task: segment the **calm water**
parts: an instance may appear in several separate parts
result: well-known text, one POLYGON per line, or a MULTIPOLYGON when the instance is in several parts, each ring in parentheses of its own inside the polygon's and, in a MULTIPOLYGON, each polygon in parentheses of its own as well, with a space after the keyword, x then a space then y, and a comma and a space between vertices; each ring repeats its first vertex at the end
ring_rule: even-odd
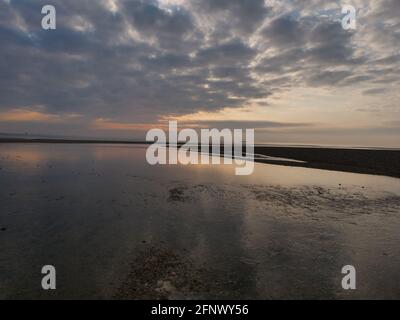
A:
MULTIPOLYGON (((154 248, 164 248, 190 262, 190 269, 181 276, 190 277, 190 270, 204 270, 199 289, 170 290, 170 298, 349 298, 400 298, 400 180, 386 177, 258 164, 252 176, 235 176, 233 165, 150 166, 145 162, 145 146, 37 144, 0 144, 0 298, 111 298, 138 262, 138 256, 154 248), (57 290, 49 292, 41 289, 41 267, 47 263, 57 268, 57 290), (341 268, 349 263, 357 268, 357 290, 350 292, 341 289, 341 268)), ((154 269, 154 278, 166 277, 154 269)))

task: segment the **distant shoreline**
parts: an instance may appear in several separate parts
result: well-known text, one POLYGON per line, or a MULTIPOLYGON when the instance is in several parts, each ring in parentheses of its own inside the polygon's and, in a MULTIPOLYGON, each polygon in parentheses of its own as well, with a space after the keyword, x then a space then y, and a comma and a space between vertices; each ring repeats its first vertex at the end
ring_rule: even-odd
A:
MULTIPOLYGON (((254 149, 255 154, 279 158, 284 158, 296 160, 304 162, 297 162, 266 159, 255 159, 256 162, 281 165, 301 167, 366 174, 390 176, 391 177, 400 178, 400 150, 386 149, 376 149, 358 148, 354 149, 348 148, 323 147, 293 146, 272 146, 256 145, 254 149)), ((34 138, 30 139, 26 138, 0 138, 0 143, 46 143, 69 144, 150 144, 150 142, 140 141, 116 140, 75 139, 48 139, 34 138)))
MULTIPOLYGON (((319 169, 377 175, 381 175, 400 178, 400 150, 386 150, 364 149, 320 148, 310 147, 261 147, 255 146, 255 153, 275 157, 280 157, 304 161, 304 163, 277 161, 275 164, 304 167, 319 169)), ((274 163, 274 161, 261 159, 256 162, 269 163, 274 163)))
POLYGON ((46 138, 0 138, 0 143, 58 143, 63 144, 61 143, 71 144, 75 143, 80 144, 134 144, 150 144, 150 142, 140 141, 118 140, 113 140, 91 139, 68 139, 46 138))

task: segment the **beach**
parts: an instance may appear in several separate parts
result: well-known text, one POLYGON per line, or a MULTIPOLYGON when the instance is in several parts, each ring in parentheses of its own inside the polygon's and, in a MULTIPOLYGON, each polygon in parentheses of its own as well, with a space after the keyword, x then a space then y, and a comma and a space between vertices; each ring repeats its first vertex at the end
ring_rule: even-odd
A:
POLYGON ((313 168, 348 172, 361 173, 390 176, 400 178, 400 150, 388 149, 346 148, 330 147, 310 147, 256 146, 255 153, 267 156, 294 159, 302 161, 297 163, 291 162, 256 159, 260 162, 271 163, 278 163, 282 165, 297 166, 313 168))
POLYGON ((235 177, 233 165, 151 166, 145 162, 145 145, 13 143, 0 145, 0 179, 2 186, 0 193, 0 234, 2 246, 0 253, 0 298, 27 298, 50 299, 68 298, 157 299, 302 299, 399 298, 400 238, 400 180, 387 177, 257 163, 253 176, 235 177), (341 268, 348 264, 357 266, 360 281, 357 291, 347 292, 341 289, 341 268), (57 290, 51 292, 40 290, 41 267, 48 263, 57 267, 57 290))
MULTIPOLYGON (((299 299, 400 299, 399 281, 400 255, 400 180, 392 177, 262 163, 257 163, 253 175, 236 177, 233 165, 184 165, 150 166, 145 161, 146 145, 130 144, 41 143, 5 143, 0 145, 0 286, 0 298, 5 299, 299 299), (40 287, 42 265, 53 264, 57 270, 57 291, 43 291, 40 287), (344 265, 354 265, 357 270, 357 291, 345 291, 341 286, 342 275, 341 270, 344 265)), ((268 147, 255 153, 319 163, 329 163, 328 158, 342 164, 345 153, 329 157, 334 151, 294 151, 268 147)), ((363 163, 373 163, 371 158, 363 163)))

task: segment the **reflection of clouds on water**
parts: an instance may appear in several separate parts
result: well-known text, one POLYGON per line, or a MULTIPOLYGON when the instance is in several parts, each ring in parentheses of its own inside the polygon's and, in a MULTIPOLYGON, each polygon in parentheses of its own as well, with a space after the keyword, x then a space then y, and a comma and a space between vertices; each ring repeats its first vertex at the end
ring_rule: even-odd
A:
MULTIPOLYGON (((400 212, 400 197, 385 192, 371 198, 362 193, 363 189, 352 191, 341 188, 333 190, 316 186, 291 187, 250 185, 244 185, 240 188, 224 185, 180 185, 178 205, 185 201, 197 207, 202 198, 210 211, 219 213, 228 212, 232 215, 236 208, 241 219, 237 220, 220 218, 224 221, 230 221, 229 226, 236 221, 242 234, 241 240, 237 247, 230 247, 231 251, 239 250, 244 253, 232 252, 238 272, 241 266, 246 265, 251 266, 252 273, 247 275, 255 286, 252 297, 265 298, 332 298, 343 293, 340 286, 341 276, 340 271, 342 266, 353 260, 353 251, 348 249, 349 244, 359 241, 357 236, 350 233, 350 240, 348 233, 343 234, 343 226, 353 226, 360 215, 388 215, 400 212), (210 209, 208 204, 218 202, 218 207, 210 209)), ((208 239, 217 234, 222 244, 210 247, 220 249, 225 240, 230 241, 231 233, 214 232, 212 222, 208 239)), ((203 256, 207 248, 203 247, 203 256)), ((361 225, 364 221, 358 221, 361 225)), ((369 262, 372 268, 373 263, 369 262)))
MULTIPOLYGON (((61 298, 111 297, 125 280, 133 262, 149 247, 166 249, 158 256, 161 264, 173 262, 165 252, 181 258, 181 265, 189 258, 190 264, 183 268, 189 282, 193 270, 193 278, 209 283, 192 291, 187 285, 171 282, 173 278, 160 276, 159 281, 173 285, 177 297, 181 288, 185 294, 210 298, 315 298, 347 297, 340 291, 341 267, 346 264, 356 264, 362 280, 355 297, 400 297, 399 291, 391 283, 398 283, 399 254, 400 200, 398 179, 256 164, 256 173, 248 177, 237 177, 230 166, 170 166, 150 167, 145 160, 145 148, 134 148, 79 145, 6 145, 0 151, 0 177, 2 184, 0 191, 0 227, 7 230, 0 233, 1 297, 47 297, 47 293, 38 289, 37 272, 43 264, 51 263, 58 268, 57 289, 52 295, 61 298), (51 166, 31 167, 26 159, 4 158, 6 154, 22 154, 26 147, 28 158, 30 151, 38 155, 36 159, 51 166)), ((169 266, 169 273, 176 272, 169 266)))

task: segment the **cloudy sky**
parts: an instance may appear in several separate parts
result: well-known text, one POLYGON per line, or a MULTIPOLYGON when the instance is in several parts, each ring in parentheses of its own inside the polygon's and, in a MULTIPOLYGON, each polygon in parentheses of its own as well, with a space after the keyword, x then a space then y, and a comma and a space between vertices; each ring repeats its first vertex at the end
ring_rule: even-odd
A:
POLYGON ((253 0, 0 0, 0 133, 17 133, 143 139, 147 130, 154 127, 163 127, 168 120, 177 119, 182 127, 255 128, 257 142, 383 146, 400 148, 400 0, 353 0, 345 2, 357 8, 356 30, 344 30, 341 25, 341 1, 253 0), (57 10, 57 30, 42 30, 41 7, 51 3, 57 10))

